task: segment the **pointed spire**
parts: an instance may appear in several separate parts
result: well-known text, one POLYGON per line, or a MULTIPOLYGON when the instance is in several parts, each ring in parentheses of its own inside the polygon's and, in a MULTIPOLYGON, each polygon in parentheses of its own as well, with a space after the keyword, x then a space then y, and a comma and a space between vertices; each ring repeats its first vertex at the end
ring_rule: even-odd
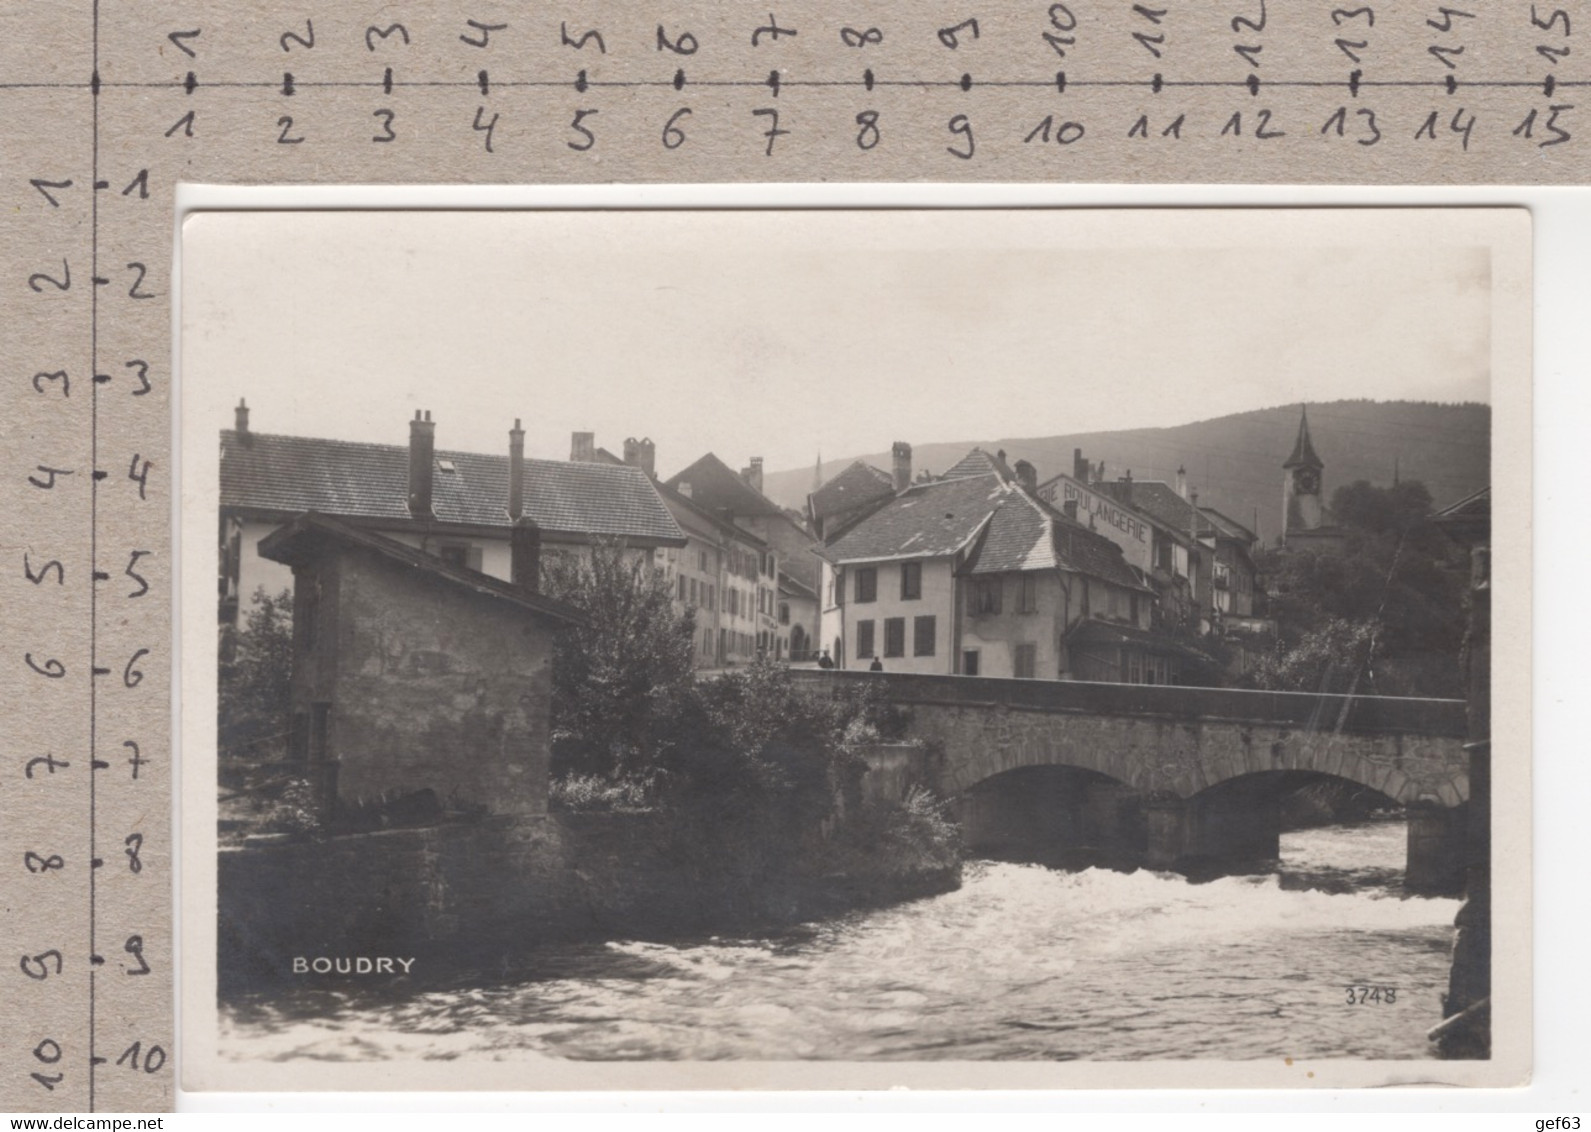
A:
POLYGON ((812 485, 812 492, 816 493, 822 488, 822 466, 821 449, 819 448, 816 455, 812 485))
POLYGON ((1323 468, 1323 462, 1312 447, 1307 418, 1307 407, 1301 404, 1301 416, 1298 434, 1292 454, 1283 465, 1284 469, 1302 466, 1312 467, 1318 470, 1323 468))

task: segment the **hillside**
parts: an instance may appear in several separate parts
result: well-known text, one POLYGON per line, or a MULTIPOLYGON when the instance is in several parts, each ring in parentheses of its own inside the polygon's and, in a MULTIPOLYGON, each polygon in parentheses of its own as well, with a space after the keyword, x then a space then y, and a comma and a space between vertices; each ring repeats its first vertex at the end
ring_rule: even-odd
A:
MULTIPOLYGON (((1003 448, 1009 460, 1025 459, 1035 464, 1041 481, 1059 472, 1070 472, 1075 447, 1091 462, 1105 461, 1107 478, 1116 479, 1129 469, 1135 479, 1174 480, 1179 463, 1187 468, 1190 487, 1199 491, 1200 501, 1251 527, 1257 521, 1262 544, 1279 535, 1283 462, 1290 452, 1297 432, 1299 405, 1291 404, 1164 428, 924 444, 909 436, 883 438, 914 443, 914 470, 943 471, 975 444, 991 451, 1003 448)), ((1488 405, 1359 401, 1312 403, 1308 406, 1313 443, 1323 462, 1327 499, 1336 488, 1359 479, 1390 484, 1396 459, 1401 477, 1423 481, 1440 508, 1489 483, 1491 409, 1488 405)), ((814 480, 811 466, 766 474, 764 492, 783 505, 801 508, 814 480)), ((823 462, 825 479, 859 458, 887 470, 891 464, 887 446, 879 452, 823 462)))

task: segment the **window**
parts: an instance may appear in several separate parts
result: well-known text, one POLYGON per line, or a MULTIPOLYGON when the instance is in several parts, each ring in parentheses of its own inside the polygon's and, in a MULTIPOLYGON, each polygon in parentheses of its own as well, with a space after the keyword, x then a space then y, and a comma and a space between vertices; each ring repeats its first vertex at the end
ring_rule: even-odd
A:
POLYGON ((914 656, 934 656, 936 647, 936 619, 934 615, 914 617, 914 656))
POLYGON ((1035 677, 1036 671, 1036 645, 1029 643, 1017 645, 1015 649, 1014 662, 1014 673, 1015 678, 1031 679, 1035 677))
POLYGON ((1000 578, 975 579, 970 591, 971 614, 977 615, 1001 613, 1002 603, 1002 587, 1000 578))
POLYGON ((689 600, 692 604, 696 604, 698 600, 698 580, 692 577, 689 581, 689 600))
POLYGON ((790 611, 788 603, 780 603, 778 609, 778 620, 780 625, 790 625, 790 611))
POLYGON ((902 600, 915 600, 921 598, 921 562, 907 562, 901 564, 901 590, 900 595, 902 600))
POLYGON ((905 657, 905 618, 889 618, 884 621, 884 657, 905 657))
POLYGON ((1019 576, 1018 583, 1018 612, 1026 614, 1037 612, 1037 575, 1031 574, 1024 574, 1019 576))
POLYGON ((856 573, 855 600, 859 603, 868 603, 876 601, 877 591, 877 569, 873 567, 858 568, 856 573))
POLYGON ((873 620, 863 620, 856 623, 856 658, 861 659, 868 659, 874 656, 874 630, 875 624, 873 620))
POLYGON ((705 586, 707 597, 706 604, 706 608, 711 611, 716 609, 716 586, 705 586))
POLYGON ((835 569, 832 594, 834 606, 843 607, 844 603, 845 587, 844 581, 845 577, 843 570, 835 569))
POLYGON ((684 575, 680 575, 677 580, 678 582, 678 600, 682 602, 686 601, 687 585, 687 580, 684 575))
POLYGON ((479 571, 482 564, 482 549, 466 543, 450 543, 439 545, 437 554, 443 561, 458 567, 479 571))
POLYGON ((980 671, 980 657, 979 650, 964 650, 962 662, 962 674, 970 676, 978 676, 980 671))
POLYGON ((1135 684, 1143 683, 1143 671, 1142 654, 1136 650, 1130 650, 1127 655, 1127 682, 1135 684))
POLYGON ((707 556, 707 552, 703 550, 699 552, 699 569, 701 573, 708 573, 707 556))

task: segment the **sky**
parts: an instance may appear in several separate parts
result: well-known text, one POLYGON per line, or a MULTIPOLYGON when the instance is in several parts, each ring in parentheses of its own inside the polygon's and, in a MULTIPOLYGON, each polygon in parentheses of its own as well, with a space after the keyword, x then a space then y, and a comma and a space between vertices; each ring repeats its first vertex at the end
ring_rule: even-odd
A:
POLYGON ((190 215, 182 228, 181 370, 184 428, 231 428, 231 406, 247 397, 254 430, 403 444, 415 409, 432 412, 439 448, 504 452, 515 417, 524 421, 529 455, 566 459, 571 431, 590 431, 614 453, 628 436, 653 438, 665 477, 710 449, 735 467, 760 454, 771 471, 885 449, 896 439, 921 444, 1173 425, 1277 404, 1350 398, 1489 401, 1493 364, 1491 258, 1498 213, 1485 211, 1101 210, 970 211, 220 212, 190 215))

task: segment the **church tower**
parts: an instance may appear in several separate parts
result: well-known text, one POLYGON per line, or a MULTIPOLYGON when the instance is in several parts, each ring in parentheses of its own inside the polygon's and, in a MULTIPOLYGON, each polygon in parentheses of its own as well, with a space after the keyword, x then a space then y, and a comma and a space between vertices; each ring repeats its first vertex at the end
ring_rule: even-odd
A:
POLYGON ((1323 484, 1322 479, 1323 463, 1312 447, 1307 417, 1307 408, 1301 406, 1301 419, 1293 451, 1284 464, 1284 497, 1283 536, 1298 530, 1313 530, 1325 525, 1325 510, 1322 503, 1323 484))

